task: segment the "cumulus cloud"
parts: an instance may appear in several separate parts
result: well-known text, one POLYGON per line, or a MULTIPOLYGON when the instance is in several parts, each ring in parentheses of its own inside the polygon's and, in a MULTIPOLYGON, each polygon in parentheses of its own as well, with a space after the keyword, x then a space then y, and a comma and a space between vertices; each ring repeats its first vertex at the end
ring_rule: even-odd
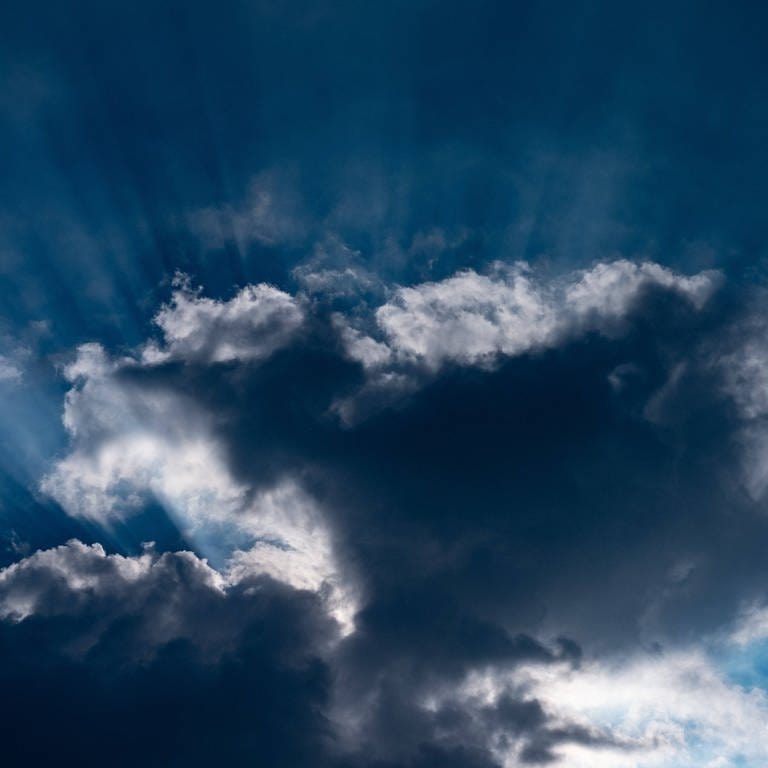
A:
POLYGON ((337 627, 328 618, 317 594, 289 589, 264 576, 251 576, 242 581, 228 579, 190 552, 156 552, 150 547, 135 558, 106 553, 101 546, 72 541, 53 549, 41 551, 0 572, 0 681, 4 694, 0 710, 8 736, 3 745, 3 761, 9 765, 60 763, 68 765, 99 766, 108 754, 111 765, 193 765, 221 760, 232 766, 264 761, 269 765, 318 765, 311 757, 323 759, 327 729, 320 711, 326 700, 327 668, 320 659, 338 639, 337 627))
POLYGON ((265 573, 298 589, 323 591, 331 611, 348 630, 355 611, 355 599, 336 562, 331 534, 319 506, 288 476, 275 486, 256 492, 231 474, 223 447, 215 436, 212 421, 192 400, 161 386, 145 386, 130 377, 139 364, 134 359, 112 360, 98 344, 82 345, 75 360, 64 371, 74 387, 66 395, 63 421, 72 439, 71 451, 56 463, 42 481, 41 490, 56 500, 69 515, 108 526, 114 521, 128 518, 154 501, 161 504, 181 531, 203 551, 230 562, 229 568, 238 574, 265 573))
POLYGON ((738 646, 745 647, 768 639, 768 606, 757 603, 753 603, 743 608, 738 621, 730 634, 730 640, 738 646))
MULTIPOLYGON (((732 681, 700 647, 681 648, 667 653, 635 654, 620 660, 579 659, 568 640, 549 648, 527 637, 507 638, 486 661, 471 664, 461 677, 415 673, 411 678, 379 666, 372 679, 359 680, 355 657, 332 643, 332 625, 324 624, 316 596, 307 593, 289 614, 291 622, 305 622, 311 631, 292 652, 320 654, 333 671, 338 689, 324 706, 337 735, 331 750, 316 755, 317 765, 365 766, 378 759, 397 765, 416 765, 425 750, 442 764, 499 766, 548 764, 552 766, 638 768, 682 764, 713 766, 761 765, 768 760, 764 734, 768 720, 768 699, 764 691, 732 681)), ((122 664, 155 663, 174 642, 191 642, 207 664, 221 663, 244 642, 253 623, 276 600, 295 600, 272 583, 237 568, 221 573, 191 552, 156 552, 149 544, 139 556, 108 555, 102 546, 75 541, 33 554, 0 571, 0 619, 15 625, 37 622, 67 622, 49 625, 61 652, 76 660, 118 654, 122 664), (118 628, 121 643, 113 645, 118 628)), ((289 650, 286 636, 281 635, 282 654, 289 650)), ((366 642, 352 637, 347 643, 366 642)))
MULTIPOLYGON (((338 648, 333 625, 324 619, 316 594, 281 591, 277 584, 236 568, 222 574, 191 552, 156 552, 151 544, 138 556, 107 554, 101 545, 72 540, 61 546, 37 552, 0 571, 0 642, 8 642, 9 633, 46 630, 36 651, 48 671, 44 689, 55 696, 62 656, 68 664, 108 662, 124 675, 135 669, 151 669, 164 678, 185 659, 175 660, 175 648, 193 647, 195 664, 203 670, 226 669, 240 656, 243 675, 251 665, 268 663, 273 670, 288 661, 292 669, 305 663, 310 654, 322 659, 336 678, 344 679, 347 658, 338 648), (257 638, 267 635, 269 645, 254 656, 249 650, 255 625, 257 638), (283 625, 274 636, 274 625, 283 625)), ((607 737, 574 723, 552 722, 539 703, 524 692, 509 692, 499 700, 479 707, 459 692, 436 706, 436 699, 398 702, 412 722, 403 726, 399 739, 382 741, 394 723, 387 723, 394 700, 384 686, 346 701, 347 709, 340 707, 337 693, 322 701, 334 738, 313 755, 313 765, 366 766, 377 756, 400 761, 397 765, 421 765, 419 756, 428 754, 443 764, 493 766, 502 746, 506 754, 521 753, 525 763, 538 763, 542 754, 554 745, 574 742, 599 746, 607 737), (355 730, 350 719, 355 717, 364 730, 355 730)), ((567 655, 547 649, 528 637, 507 638, 504 669, 566 663, 567 655)), ((99 690, 88 690, 87 695, 109 707, 112 701, 99 690)), ((0 679, 8 678, 8 670, 0 663, 0 679)), ((401 680, 403 696, 408 696, 408 680, 401 680)), ((152 694, 139 688, 140 701, 152 694)), ((23 673, 33 680, 35 667, 23 673)), ((199 727, 207 731, 211 724, 201 723, 199 727)))
MULTIPOLYGON (((217 572, 207 561, 188 551, 158 553, 150 542, 140 555, 107 554, 101 544, 85 544, 76 539, 54 548, 38 551, 0 571, 0 618, 17 624, 31 617, 47 619, 70 617, 78 619, 80 628, 77 641, 68 647, 80 655, 90 650, 111 625, 128 617, 136 617, 132 649, 146 658, 168 643, 184 638, 194 641, 201 651, 214 658, 219 657, 237 642, 249 619, 247 612, 239 615, 233 603, 248 604, 247 591, 265 587, 258 579, 264 575, 264 569, 237 567, 217 572)), ((327 640, 333 637, 332 624, 326 623, 327 640)))
MULTIPOLYGON (((482 701, 465 695, 463 685, 467 677, 447 670, 429 658, 422 659, 423 667, 410 668, 407 655, 390 660, 392 667, 378 667, 371 677, 357 665, 362 659, 342 655, 336 661, 338 668, 332 716, 339 729, 339 744, 350 754, 365 754, 359 765, 366 765, 372 759, 408 766, 428 744, 447 761, 449 755, 455 755, 459 765, 508 765, 537 764, 555 760, 551 750, 564 743, 578 742, 598 749, 605 743, 619 746, 608 733, 562 718, 554 720, 537 699, 522 687, 509 686, 503 695, 492 701, 482 701), (363 685, 358 677, 362 671, 363 685)), ((495 675, 511 675, 513 671, 553 666, 572 667, 576 658, 570 653, 575 644, 565 640, 548 647, 527 635, 511 636, 497 629, 492 645, 486 646, 477 659, 477 634, 491 629, 478 624, 466 627, 468 650, 463 666, 469 677, 480 670, 493 671, 495 675)), ((376 639, 368 638, 368 652, 376 655, 376 639)), ((348 641, 352 646, 356 642, 354 637, 348 641)))
MULTIPOLYGON (((560 764, 578 768, 604 765, 625 768, 678 764, 735 766, 741 764, 764 765, 768 760, 765 735, 768 721, 768 698, 763 690, 742 685, 730 679, 713 658, 695 646, 660 654, 638 655, 623 661, 596 661, 585 664, 575 671, 554 668, 521 670, 515 673, 517 685, 523 685, 539 698, 553 715, 579 721, 590 727, 609 731, 618 742, 633 746, 632 750, 617 752, 609 748, 596 752, 576 743, 560 747, 560 764)), ((469 687, 492 693, 498 682, 474 680, 469 687)))
MULTIPOLYGON (((718 273, 710 271, 686 277, 656 263, 619 260, 546 281, 523 263, 511 265, 496 262, 485 275, 468 269, 443 280, 395 288, 390 298, 373 312, 373 329, 368 329, 338 313, 335 318, 348 356, 361 364, 370 376, 362 400, 370 391, 413 387, 418 371, 434 374, 447 364, 493 368, 500 359, 554 347, 588 331, 609 335, 620 333, 623 325, 648 290, 670 291, 696 310, 701 309, 721 281, 718 273)), ((335 407, 344 419, 354 419, 355 398, 339 401, 335 407)))
MULTIPOLYGON (((88 545, 78 540, 73 540, 49 550, 40 550, 0 571, 0 617, 16 622, 35 616, 77 615, 89 609, 88 604, 109 604, 110 609, 130 614, 144 608, 158 584, 178 582, 174 589, 200 590, 211 595, 223 594, 226 580, 192 552, 182 552, 158 554, 148 545, 143 554, 131 557, 115 554, 107 554, 101 544, 88 545), (183 580, 183 586, 178 583, 180 576, 183 580)), ((163 635, 153 641, 161 644, 173 640, 177 618, 169 613, 163 623, 145 616, 149 625, 155 624, 163 635)))
POLYGON ((748 420, 756 420, 768 416, 768 345, 766 341, 768 325, 762 313, 754 311, 734 329, 733 334, 727 338, 725 344, 716 350, 716 362, 723 372, 726 392, 734 401, 743 417, 748 420))
POLYGON ((532 283, 521 268, 513 268, 508 273, 489 276, 468 271, 437 283, 426 283, 412 287, 399 288, 391 300, 376 310, 376 322, 391 349, 398 356, 422 362, 433 371, 450 360, 465 364, 489 363, 496 354, 514 355, 547 342, 554 334, 557 324, 555 312, 542 291, 532 283))
MULTIPOLYGON (((375 311, 375 321, 393 355, 405 360, 416 361, 433 370, 449 362, 467 365, 491 364, 500 356, 511 356, 559 343, 574 333, 590 331, 609 332, 613 323, 626 317, 646 289, 657 287, 676 293, 698 310, 705 303, 719 281, 716 273, 706 272, 690 277, 679 275, 657 264, 619 260, 573 274, 560 281, 544 282, 536 278, 524 264, 508 266, 497 263, 488 275, 468 270, 441 281, 396 289, 392 298, 375 311)), ((382 364, 384 360, 373 360, 352 343, 349 354, 370 367, 382 364)))
POLYGON ((592 659, 576 665, 561 663, 539 664, 524 663, 511 666, 489 665, 471 670, 459 683, 440 686, 422 695, 418 705, 443 723, 443 737, 447 739, 451 725, 461 732, 463 738, 482 742, 500 766, 543 764, 573 768, 604 766, 614 768, 646 768, 675 765, 728 766, 767 764, 768 752, 765 742, 768 702, 765 691, 731 680, 702 646, 688 646, 665 653, 634 653, 619 659, 592 659))
POLYGON ((73 440, 71 450, 42 481, 42 490, 55 498, 70 515, 104 523, 131 513, 154 496, 182 509, 190 521, 205 517, 209 508, 235 510, 244 492, 227 478, 220 452, 212 441, 206 439, 206 418, 192 403, 178 393, 155 388, 142 388, 120 377, 121 370, 135 368, 135 360, 112 360, 99 344, 89 344, 79 347, 75 360, 63 370, 72 385, 66 396, 62 422, 73 440))
POLYGON ((163 334, 163 344, 147 343, 142 354, 143 361, 152 364, 175 360, 199 363, 214 363, 238 360, 244 361, 264 359, 291 341, 303 323, 304 313, 299 301, 288 294, 268 284, 247 285, 228 301, 215 300, 201 296, 199 290, 194 290, 187 276, 179 275, 174 282, 175 288, 170 303, 164 306, 153 319, 163 334))

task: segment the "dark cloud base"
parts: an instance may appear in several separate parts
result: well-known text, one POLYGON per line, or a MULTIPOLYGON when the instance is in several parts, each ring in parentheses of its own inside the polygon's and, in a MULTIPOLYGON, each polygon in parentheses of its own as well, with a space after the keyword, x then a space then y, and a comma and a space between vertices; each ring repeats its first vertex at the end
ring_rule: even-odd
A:
MULTIPOLYGON (((313 645, 312 604, 304 597, 284 594, 270 586, 261 598, 232 600, 231 611, 248 610, 250 619, 236 647, 215 663, 202 658, 193 640, 180 639, 163 646, 151 660, 138 664, 130 658, 131 636, 142 617, 127 615, 115 621, 81 660, 69 657, 67 647, 95 617, 87 614, 70 619, 30 619, 17 626, 2 625, 0 681, 3 690, 2 723, 3 763, 15 766, 56 763, 64 765, 175 766, 217 764, 233 765, 316 765, 332 733, 321 711, 327 700, 330 681, 328 667, 306 652, 313 645)), ((168 594, 170 603, 180 596, 168 594)))

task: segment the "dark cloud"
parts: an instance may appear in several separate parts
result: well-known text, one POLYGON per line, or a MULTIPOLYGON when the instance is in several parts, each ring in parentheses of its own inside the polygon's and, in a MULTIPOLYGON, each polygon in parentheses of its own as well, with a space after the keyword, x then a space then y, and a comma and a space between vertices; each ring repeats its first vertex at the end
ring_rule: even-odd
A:
POLYGON ((267 579, 253 580, 222 593, 211 580, 212 572, 191 553, 151 554, 129 561, 71 541, 67 546, 34 556, 3 576, 3 605, 35 596, 34 614, 19 623, 0 624, 2 703, 3 759, 7 765, 28 765, 56 761, 62 764, 99 765, 107 759, 115 765, 186 765, 222 760, 233 766, 256 760, 265 765, 311 765, 331 733, 320 710, 327 701, 331 677, 318 651, 332 631, 315 595, 293 591, 267 579))
MULTIPOLYGON (((768 522, 743 489, 739 443, 723 438, 736 433, 741 423, 710 355, 712 338, 741 321, 727 293, 700 311, 661 287, 645 292, 616 334, 591 333, 549 349, 501 360, 493 370, 453 365, 393 406, 386 403, 357 425, 343 425, 328 408, 338 391, 359 386, 364 373, 346 360, 322 311, 310 318, 304 335, 266 360, 127 366, 113 375, 136 392, 178 392, 212 418, 234 478, 256 491, 287 477, 298 479, 321 505, 334 535, 338 556, 362 595, 353 633, 316 656, 326 682, 319 699, 297 694, 296 705, 318 712, 311 738, 323 736, 326 759, 356 765, 494 764, 504 746, 515 745, 523 763, 552 763, 565 744, 626 750, 637 746, 603 733, 556 719, 524 689, 510 689, 484 708, 459 698, 428 709, 423 702, 483 669, 506 670, 541 665, 579 666, 583 643, 590 654, 625 652, 655 643, 677 643, 730 622, 743 599, 758 595, 765 570, 762 548, 768 522)), ((190 624, 233 633, 234 653, 244 652, 248 600, 229 594, 221 614, 197 594, 190 598, 190 624)), ((102 636, 129 645, 134 626, 122 620, 102 636)), ((319 624, 299 641, 315 648, 319 624)), ((149 602, 136 610, 144 622, 153 616, 149 602)), ((206 632, 194 629, 190 636, 203 648, 206 632)), ((205 667, 219 671, 231 662, 226 657, 205 667)), ((187 590, 189 577, 181 576, 172 589, 187 590)), ((226 646, 226 638, 214 634, 213 647, 226 646)), ((111 615, 102 605, 93 614, 111 615)))
POLYGON ((336 355, 323 330, 257 368, 225 366, 200 371, 175 367, 130 373, 145 385, 181 389, 216 414, 219 434, 229 452, 231 468, 244 482, 269 485, 278 477, 297 473, 325 507, 345 555, 360 573, 370 604, 362 616, 395 646, 423 647, 419 632, 429 631, 441 640, 432 662, 455 641, 458 654, 472 654, 452 633, 466 619, 500 625, 513 633, 548 624, 555 615, 566 633, 602 644, 636 637, 655 594, 667 593, 659 633, 689 631, 698 619, 712 627, 735 610, 734 595, 751 584, 763 568, 757 553, 767 523, 740 483, 741 453, 731 437, 740 424, 723 390, 721 376, 702 352, 709 338, 733 319, 727 298, 699 314, 660 291, 648 295, 620 338, 589 335, 553 350, 506 360, 492 372, 456 366, 418 392, 349 429, 327 412, 335 393, 358 386, 360 374, 336 355), (684 585, 669 585, 670 574, 681 561, 696 563, 684 585), (629 364, 634 372, 631 386, 615 387, 615 371, 629 364), (680 362, 689 366, 671 388, 669 381, 680 362), (654 420, 647 415, 650 401, 657 403, 654 420))
MULTIPOLYGON (((536 743, 556 744, 574 737, 546 729, 548 718, 538 705, 504 699, 493 711, 483 712, 479 726, 454 706, 429 714, 413 700, 417 680, 402 667, 402 653, 387 651, 388 637, 368 618, 349 647, 333 650, 335 631, 316 594, 297 591, 262 576, 227 585, 205 563, 189 552, 158 554, 152 548, 133 558, 106 554, 99 545, 87 546, 75 540, 55 549, 38 552, 1 573, 0 607, 7 621, 0 623, 3 755, 8 766, 57 760, 63 764, 98 765, 108 756, 115 765, 185 765, 225 759, 229 764, 358 766, 496 765, 483 736, 489 725, 536 743), (367 710, 364 740, 355 750, 338 743, 340 723, 331 721, 328 714, 364 704, 367 710), (371 656, 385 653, 390 669, 371 656)), ((564 658, 527 637, 508 638, 496 628, 466 625, 460 632, 465 662, 552 663, 564 658)))

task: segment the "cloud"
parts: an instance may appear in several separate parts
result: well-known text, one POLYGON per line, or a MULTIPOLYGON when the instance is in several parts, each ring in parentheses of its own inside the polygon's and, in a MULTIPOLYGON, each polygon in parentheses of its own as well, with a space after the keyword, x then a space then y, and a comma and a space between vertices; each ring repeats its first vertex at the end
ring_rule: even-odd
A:
POLYGON ((604 742, 612 742, 609 736, 561 719, 556 722, 526 690, 509 688, 504 696, 493 702, 478 702, 461 694, 462 680, 476 670, 494 670, 499 674, 511 674, 513 670, 574 664, 574 659, 566 648, 576 644, 566 642, 549 647, 526 635, 512 637, 498 628, 478 622, 466 622, 462 628, 467 653, 458 667, 451 669, 444 666, 445 659, 423 658, 420 664, 406 654, 394 656, 381 663, 379 639, 367 634, 373 627, 363 625, 363 637, 349 637, 336 661, 337 674, 331 716, 338 725, 340 745, 348 754, 361 756, 354 765, 367 765, 371 759, 394 765, 410 765, 427 745, 445 755, 464 753, 464 759, 471 765, 473 759, 489 765, 509 765, 514 757, 521 758, 520 764, 551 762, 547 750, 557 745, 574 741, 598 747, 604 742), (380 662, 366 671, 365 652, 380 662))
POLYGON ((177 275, 172 300, 155 315, 154 322, 163 333, 163 344, 147 343, 142 353, 144 363, 156 364, 176 360, 205 364, 243 360, 262 360, 290 342, 302 325, 304 318, 304 312, 299 302, 288 294, 268 284, 249 285, 243 288, 229 301, 221 301, 202 297, 199 290, 194 290, 187 276, 177 275))
MULTIPOLYGON (((248 589, 281 589, 264 580, 265 570, 238 566, 220 572, 211 567, 207 561, 188 551, 158 552, 150 542, 138 556, 107 554, 101 543, 85 544, 77 539, 54 548, 38 551, 0 571, 0 618, 17 623, 33 618, 75 617, 79 622, 81 634, 69 640, 68 648, 77 655, 88 653, 109 630, 110 625, 135 616, 134 637, 129 651, 141 654, 135 660, 146 660, 168 643, 181 639, 192 640, 202 652, 215 659, 228 651, 247 627, 248 615, 238 616, 233 604, 248 604, 248 589)), ((335 635, 332 622, 324 621, 324 642, 330 642, 335 635)), ((315 594, 316 619, 320 620, 322 604, 315 594)))
POLYGON ((354 420, 358 400, 364 402, 371 393, 414 389, 420 375, 433 375, 448 364, 492 368, 502 359, 552 348, 592 331, 608 336, 618 334, 642 299, 654 290, 671 293, 693 309, 700 310, 720 283, 721 276, 713 270, 686 277, 656 263, 618 260, 545 281, 525 264, 494 263, 486 275, 468 269, 438 282, 429 282, 393 289, 390 299, 373 311, 373 330, 359 327, 359 322, 339 314, 334 317, 349 358, 360 363, 369 375, 368 384, 357 397, 341 399, 334 406, 344 420, 354 420))
POLYGON ((731 641, 737 645, 743 647, 768 639, 768 606, 757 603, 753 603, 743 608, 738 621, 729 636, 731 641))
POLYGON ((22 379, 22 371, 18 364, 5 356, 0 355, 0 382, 19 383, 22 379))
POLYGON ((72 449, 42 481, 41 490, 55 498, 70 515, 105 523, 135 511, 152 495, 183 506, 184 513, 190 521, 205 517, 212 501, 214 509, 236 510, 245 492, 229 480, 220 453, 214 443, 206 438, 206 418, 193 404, 178 393, 142 388, 120 377, 121 370, 135 368, 133 359, 112 360, 98 343, 79 347, 75 360, 64 369, 65 375, 73 385, 66 395, 62 422, 73 440, 72 449))
POLYGON ((157 553, 150 548, 135 558, 106 553, 101 546, 73 542, 35 554, 0 572, 0 607, 6 618, 0 621, 0 684, 5 692, 0 709, 8 735, 3 744, 3 760, 9 765, 44 764, 54 759, 64 764, 98 766, 109 753, 111 765, 128 766, 140 764, 180 766, 223 759, 232 766, 255 761, 310 767, 327 752, 329 729, 320 711, 327 699, 328 671, 320 657, 337 636, 316 595, 289 589, 263 576, 230 583, 190 552, 157 553))
MULTIPOLYGON (((163 583, 175 591, 201 592, 196 599, 207 599, 224 595, 226 580, 192 552, 156 553, 149 545, 143 554, 134 557, 106 553, 101 543, 89 545, 77 540, 73 540, 52 549, 39 551, 0 571, 0 617, 15 622, 23 621, 31 616, 44 617, 75 615, 90 611, 89 604, 106 605, 111 612, 138 613, 151 608, 151 596, 163 583)), ((159 616, 143 615, 141 620, 158 632, 157 636, 147 639, 150 650, 183 634, 179 617, 174 615, 173 602, 168 594, 168 604, 154 609, 168 611, 162 622, 159 616)), ((105 623, 115 618, 104 611, 98 620, 105 623)))
POLYGON ((723 394, 733 403, 740 422, 735 434, 742 448, 742 472, 744 484, 749 494, 756 500, 763 498, 768 484, 768 345, 765 340, 768 332, 768 322, 762 305, 765 299, 765 292, 757 290, 751 293, 745 302, 745 308, 706 348, 707 363, 719 374, 723 394))
POLYGON ((466 365, 493 364, 499 356, 511 356, 560 343, 571 335, 592 330, 605 333, 630 313, 645 290, 657 287, 676 293, 697 309, 701 308, 718 283, 718 275, 709 271, 692 277, 681 276, 658 264, 621 261, 600 264, 569 276, 559 282, 544 283, 535 279, 525 265, 507 266, 497 263, 487 276, 468 270, 441 281, 396 289, 393 298, 375 311, 376 323, 394 354, 406 360, 415 360, 433 371, 450 362, 466 365))
MULTIPOLYGON (((587 728, 610 732, 618 744, 629 745, 632 749, 615 751, 608 744, 603 750, 592 751, 587 744, 565 744, 559 748, 560 764, 577 768, 602 765, 631 768, 664 765, 763 765, 768 763, 768 749, 759 734, 764 732, 768 708, 768 698, 764 690, 741 685, 731 680, 701 648, 694 645, 661 654, 638 654, 619 660, 592 661, 575 670, 552 667, 517 670, 512 676, 516 685, 522 685, 538 698, 552 715, 583 723, 587 728)), ((497 696, 499 682, 480 676, 467 685, 476 695, 497 696)))
POLYGON ((228 203, 216 204, 194 210, 186 215, 184 221, 189 230, 201 240, 206 247, 216 249, 224 247, 228 243, 235 243, 243 254, 253 245, 272 246, 297 243, 307 235, 310 222, 303 202, 290 175, 272 170, 257 174, 250 182, 244 199, 236 204, 228 203))
POLYGON ((212 420, 195 402, 173 390, 157 386, 146 387, 129 376, 142 368, 134 359, 111 359, 98 344, 82 345, 75 360, 63 370, 73 385, 66 397, 63 422, 73 441, 69 454, 57 461, 41 483, 41 490, 56 500, 70 516, 109 526, 139 512, 155 501, 163 506, 182 533, 200 549, 239 574, 265 573, 298 589, 308 589, 324 593, 330 610, 348 631, 356 609, 354 591, 343 576, 335 557, 333 540, 322 511, 293 478, 284 477, 275 485, 258 491, 231 475, 224 447, 216 437, 212 420))
POLYGON ((765 318, 761 312, 752 312, 733 329, 732 335, 727 338, 716 361, 723 372, 725 390, 735 403, 745 420, 757 420, 768 415, 768 346, 765 342, 765 334, 768 329, 765 318))
POLYGON ((485 276, 469 271, 436 283, 426 283, 412 287, 397 289, 393 298, 375 311, 375 320, 395 355, 420 362, 433 371, 450 360, 465 364, 483 364, 499 354, 512 355, 546 343, 554 335, 557 321, 554 311, 543 294, 523 273, 522 268, 513 268, 507 275, 485 276))
MULTIPOLYGON (((335 628, 324 616, 317 594, 287 591, 274 582, 237 569, 222 574, 191 552, 158 552, 149 544, 139 556, 108 555, 101 545, 72 540, 61 546, 37 552, 0 571, 0 643, 20 642, 37 631, 36 664, 26 667, 25 657, 16 654, 17 672, 0 662, 0 679, 12 688, 24 682, 46 690, 46 699, 58 697, 59 674, 82 674, 83 686, 69 693, 74 704, 82 696, 99 708, 93 718, 114 717, 112 696, 100 689, 102 674, 105 686, 115 685, 142 705, 133 716, 138 719, 169 673, 177 668, 193 674, 193 685, 181 688, 195 700, 208 692, 204 680, 234 667, 249 681, 248 669, 272 669, 271 677, 301 672, 313 657, 342 680, 347 673, 348 653, 339 650, 335 628), (38 669, 45 669, 45 676, 37 681, 38 669)), ((327 688, 317 702, 303 690, 293 707, 322 705, 335 736, 317 748, 311 764, 334 766, 370 765, 376 755, 403 765, 421 765, 418 755, 442 756, 441 765, 452 755, 458 764, 495 765, 489 747, 495 727, 502 727, 513 740, 527 745, 585 739, 582 733, 548 731, 548 718, 535 702, 506 699, 477 713, 465 706, 468 721, 448 705, 437 714, 421 702, 397 702, 414 720, 397 741, 381 742, 391 727, 393 684, 407 698, 409 683, 394 676, 365 700, 355 699, 345 701, 367 725, 358 744, 350 731, 349 710, 339 706, 338 694, 327 688)), ((500 637, 494 655, 505 660, 507 670, 521 663, 550 664, 568 659, 526 637, 500 637)), ((247 703, 231 702, 233 707, 258 714, 266 695, 257 685, 247 703)), ((203 719, 196 727, 206 734, 222 725, 203 719)), ((311 742, 323 731, 316 724, 303 738, 311 742)), ((245 753, 263 748, 263 744, 244 745, 245 753)), ((7 713, 11 721, 20 712, 7 713)))
MULTIPOLYGON (((336 735, 315 746, 314 765, 352 768, 373 765, 416 766, 429 755, 439 764, 490 766, 533 765, 647 768, 685 763, 712 766, 762 765, 768 758, 761 734, 768 716, 767 694, 728 679, 700 646, 683 647, 666 653, 641 653, 615 659, 582 659, 568 640, 549 647, 524 636, 513 637, 468 625, 466 666, 459 675, 419 669, 407 673, 396 655, 384 666, 375 663, 381 638, 368 637, 369 623, 338 647, 333 626, 324 617, 318 597, 310 592, 287 591, 269 579, 235 572, 221 573, 190 552, 156 552, 150 545, 138 556, 107 554, 102 546, 74 540, 55 548, 37 552, 0 571, 0 643, 14 648, 15 673, 3 658, 0 677, 10 691, 24 681, 58 700, 60 675, 81 674, 82 685, 69 696, 105 708, 96 718, 116 716, 114 697, 135 695, 138 719, 172 669, 193 675, 193 684, 178 689, 194 699, 213 692, 204 681, 233 667, 251 681, 250 669, 269 669, 286 683, 315 657, 335 682, 318 691, 319 699, 301 686, 292 707, 320 706, 327 720, 301 736, 311 742, 327 727, 336 735), (34 665, 20 649, 33 638, 34 665), (248 650, 254 641, 260 644, 257 653, 248 650)), ((255 715, 266 704, 258 685, 246 703, 233 698, 231 707, 255 715)), ((220 722, 203 719, 187 740, 223 727, 220 722)), ((233 734, 245 756, 262 745, 242 743, 238 724, 233 734)), ((26 705, 23 699, 7 715, 13 723, 26 705)), ((215 687, 218 702, 228 700, 224 691, 215 687)))
MULTIPOLYGON (((646 674, 636 659, 638 645, 678 643, 684 633, 716 631, 766 571, 761 549, 767 522, 750 514, 733 515, 734 486, 728 483, 730 422, 720 394, 689 355, 722 319, 719 303, 701 312, 719 279, 714 275, 686 277, 655 266, 616 262, 550 280, 522 267, 496 267, 486 274, 462 272, 438 282, 383 289, 389 298, 371 311, 371 294, 332 315, 319 282, 313 300, 291 297, 302 309, 303 324, 278 353, 254 358, 239 354, 220 366, 211 354, 172 353, 172 339, 162 342, 170 357, 156 363, 140 353, 118 357, 96 344, 84 345, 63 372, 70 382, 63 419, 70 438, 69 451, 54 464, 41 486, 71 514, 109 528, 132 523, 137 512, 159 502, 194 547, 197 566, 218 584, 224 602, 267 582, 285 597, 304 594, 335 628, 334 641, 316 651, 329 681, 318 706, 335 746, 318 751, 316 764, 342 768, 537 764, 576 761, 639 766, 689 748, 699 730, 670 702, 662 724, 636 726, 620 712, 620 722, 559 701, 556 685, 585 677, 598 691, 607 678, 646 674), (375 401, 367 419, 341 424, 329 416, 328 405, 362 383, 375 401), (369 387, 395 377, 413 393, 396 410, 382 410, 388 396, 369 387), (466 686, 487 674, 497 680, 495 696, 486 699, 466 686), (608 667, 611 654, 623 653, 632 669, 608 667), (673 433, 661 423, 669 410, 680 414, 673 433), (649 401, 662 416, 646 419, 649 401)), ((76 576, 45 576, 57 588, 11 592, 21 629, 52 604, 105 599, 113 593, 88 586, 94 569, 121 570, 88 549, 76 576)), ((110 578, 123 589, 140 591, 149 578, 110 578)), ((200 335, 219 322, 219 314, 200 314, 200 335)), ((139 554, 150 563, 167 556, 169 571, 180 555, 139 554)), ((160 633, 158 649, 182 636, 160 633)), ((736 705, 742 693, 721 676, 736 705)), ((658 685, 646 696, 647 706, 663 693, 658 685)), ((30 559, 26 579, 40 570, 30 559)))

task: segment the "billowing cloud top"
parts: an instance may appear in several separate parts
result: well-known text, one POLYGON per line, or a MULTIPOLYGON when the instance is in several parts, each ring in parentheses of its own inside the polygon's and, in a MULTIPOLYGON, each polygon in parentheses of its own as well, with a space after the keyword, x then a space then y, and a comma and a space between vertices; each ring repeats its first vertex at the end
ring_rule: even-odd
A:
POLYGON ((556 345, 570 336, 592 330, 606 332, 627 317, 645 291, 658 286, 675 292, 698 308, 704 304, 717 284, 717 273, 706 272, 690 277, 679 275, 655 263, 637 264, 622 260, 601 264, 552 284, 544 284, 529 277, 525 264, 509 266, 496 262, 487 276, 470 270, 441 281, 396 289, 393 298, 375 311, 376 324, 386 338, 390 354, 359 338, 351 339, 350 353, 369 368, 388 362, 391 356, 419 361, 432 370, 448 362, 471 365, 493 362, 500 356, 509 356, 556 345))
POLYGON ((143 361, 150 363, 158 363, 174 360, 205 363, 263 359, 286 344, 302 325, 303 312, 298 302, 286 293, 272 286, 264 284, 246 286, 228 301, 217 301, 202 297, 192 289, 187 275, 177 275, 174 282, 175 288, 170 303, 162 308, 153 319, 162 332, 164 344, 148 343, 143 351, 143 361))

